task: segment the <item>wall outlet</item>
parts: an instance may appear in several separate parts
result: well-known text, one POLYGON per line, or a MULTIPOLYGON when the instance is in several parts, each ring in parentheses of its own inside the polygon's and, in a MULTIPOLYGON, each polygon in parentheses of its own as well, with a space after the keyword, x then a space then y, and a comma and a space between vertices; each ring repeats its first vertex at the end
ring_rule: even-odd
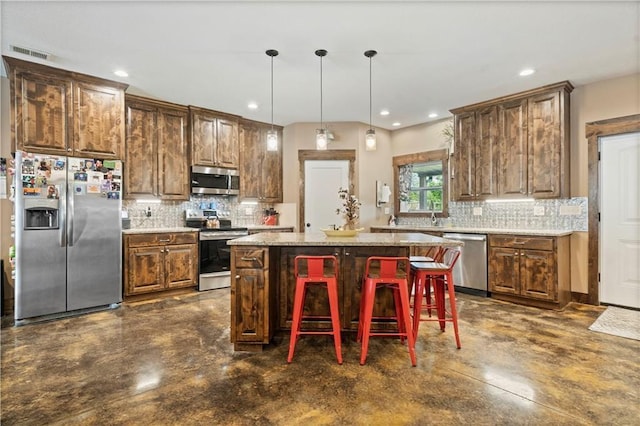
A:
POLYGON ((384 214, 390 214, 390 209, 389 207, 385 207, 384 210, 384 214))
POLYGON ((534 216, 544 216, 545 212, 545 210, 544 206, 534 206, 534 213, 533 211, 534 216))
POLYGON ((245 215, 249 215, 253 214, 253 209, 250 207, 246 207, 244 211, 245 215))
POLYGON ((481 216, 482 214, 482 207, 474 207, 473 210, 473 215, 476 216, 481 216))
POLYGON ((580 215, 581 213, 581 206, 577 205, 563 205, 565 206, 560 206, 559 213, 561 215, 580 215))

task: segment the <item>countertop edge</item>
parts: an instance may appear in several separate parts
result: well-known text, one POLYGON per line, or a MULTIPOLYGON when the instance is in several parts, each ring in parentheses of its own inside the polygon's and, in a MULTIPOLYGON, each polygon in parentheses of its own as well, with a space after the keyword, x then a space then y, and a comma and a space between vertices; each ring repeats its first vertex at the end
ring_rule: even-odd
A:
POLYGON ((552 236, 557 237, 570 235, 576 232, 571 230, 547 230, 513 229, 491 228, 474 228, 452 227, 426 227, 407 225, 403 225, 389 226, 382 225, 378 226, 371 226, 369 230, 379 230, 405 232, 431 232, 454 233, 463 233, 505 235, 544 236, 552 236))

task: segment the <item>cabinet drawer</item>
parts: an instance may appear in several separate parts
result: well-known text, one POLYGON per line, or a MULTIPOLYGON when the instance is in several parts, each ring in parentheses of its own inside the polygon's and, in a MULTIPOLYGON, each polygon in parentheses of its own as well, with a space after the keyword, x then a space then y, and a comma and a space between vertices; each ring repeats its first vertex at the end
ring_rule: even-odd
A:
POLYGON ((552 251, 554 247, 554 238, 548 237, 533 237, 527 236, 505 235, 489 235, 489 246, 494 247, 521 248, 526 249, 545 250, 552 251))
POLYGON ((254 268, 263 269, 265 262, 265 250, 261 249, 237 249, 234 251, 235 255, 235 268, 254 268))
POLYGON ((140 247, 160 245, 187 244, 196 244, 198 239, 196 232, 187 232, 183 233, 157 233, 133 234, 125 236, 125 244, 129 247, 140 247))

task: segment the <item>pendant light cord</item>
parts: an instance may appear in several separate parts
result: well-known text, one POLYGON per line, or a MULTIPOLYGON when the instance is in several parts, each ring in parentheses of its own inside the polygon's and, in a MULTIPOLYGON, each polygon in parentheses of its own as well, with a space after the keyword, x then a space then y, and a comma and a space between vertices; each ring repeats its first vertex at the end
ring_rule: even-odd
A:
POLYGON ((370 100, 369 104, 370 114, 370 131, 372 128, 372 56, 369 57, 370 65, 370 100))
POLYGON ((320 56, 320 128, 323 129, 323 72, 322 68, 323 58, 324 57, 320 56))
POLYGON ((273 92, 274 94, 273 85, 273 56, 271 56, 271 130, 273 131, 274 128, 273 123, 273 108, 274 110, 273 104, 274 106, 273 97, 273 92))

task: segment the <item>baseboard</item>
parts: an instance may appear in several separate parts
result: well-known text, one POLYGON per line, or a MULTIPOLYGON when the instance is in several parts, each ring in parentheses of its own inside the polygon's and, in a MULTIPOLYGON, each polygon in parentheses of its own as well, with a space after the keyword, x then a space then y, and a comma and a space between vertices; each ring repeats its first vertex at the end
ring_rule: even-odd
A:
POLYGON ((574 302, 584 304, 590 304, 589 301, 589 296, 587 293, 571 292, 571 301, 574 302))

